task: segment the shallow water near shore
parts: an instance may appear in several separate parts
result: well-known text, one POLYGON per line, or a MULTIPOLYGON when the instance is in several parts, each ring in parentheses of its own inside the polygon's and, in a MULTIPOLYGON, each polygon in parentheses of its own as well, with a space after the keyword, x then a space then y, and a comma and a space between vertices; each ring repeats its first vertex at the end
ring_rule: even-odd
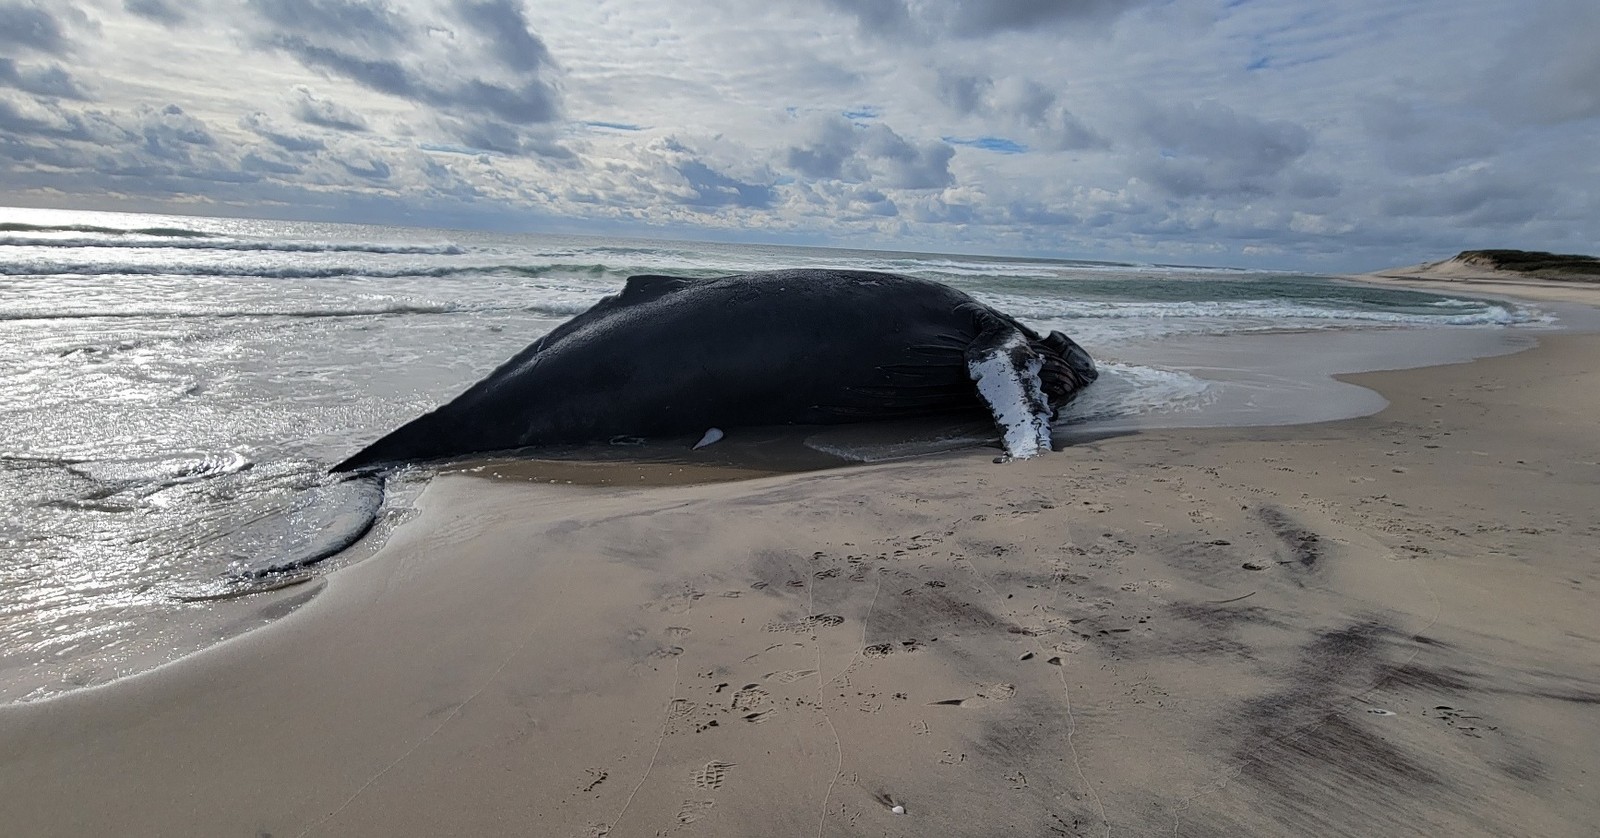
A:
MULTIPOLYGON (((285 515, 308 492, 330 490, 325 468, 380 434, 447 399, 561 321, 619 289, 626 275, 647 272, 708 276, 792 266, 895 271, 951 284, 1042 329, 1062 329, 1100 360, 1103 378, 1063 413, 1057 441, 1152 428, 1321 421, 1369 413, 1383 406, 1374 393, 1329 379, 1332 373, 1449 362, 1516 350, 1553 322, 1547 310, 1527 305, 1338 283, 1322 277, 1196 267, 423 230, 97 213, 0 210, 0 381, 8 397, 0 407, 0 510, 0 701, 36 697, 116 678, 270 618, 315 591, 306 585, 273 593, 270 601, 184 602, 207 593, 234 563, 277 548, 251 524, 285 515)), ((831 429, 805 437, 819 461, 879 461, 987 443, 982 426, 936 423, 900 437, 862 429, 831 429)), ((378 538, 329 566, 357 558, 405 515, 407 500, 429 473, 412 470, 393 481, 378 538)), ((706 478, 717 447, 684 456, 678 468, 706 478)), ((766 474, 762 465, 724 463, 716 468, 766 474)))

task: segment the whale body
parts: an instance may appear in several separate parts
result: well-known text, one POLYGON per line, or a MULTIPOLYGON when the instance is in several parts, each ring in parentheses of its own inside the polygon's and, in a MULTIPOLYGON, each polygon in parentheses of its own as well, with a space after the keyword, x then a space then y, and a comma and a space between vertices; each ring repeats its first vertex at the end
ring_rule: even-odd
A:
POLYGON ((702 434, 709 429, 780 425, 825 425, 979 411, 992 416, 1008 457, 1029 457, 1050 449, 1050 423, 1062 407, 1098 376, 1089 353, 1059 331, 1043 335, 958 290, 935 282, 888 273, 805 269, 697 279, 655 275, 631 276, 623 289, 546 334, 453 400, 391 432, 333 468, 340 472, 547 445, 602 443, 622 438, 655 438, 702 434))

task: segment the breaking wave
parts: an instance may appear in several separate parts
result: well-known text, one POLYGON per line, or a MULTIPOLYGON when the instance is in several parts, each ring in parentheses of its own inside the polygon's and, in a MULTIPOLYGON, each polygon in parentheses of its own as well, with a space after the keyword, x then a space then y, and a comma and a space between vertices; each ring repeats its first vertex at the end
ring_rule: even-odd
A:
POLYGON ((245 240, 212 238, 207 234, 198 234, 192 238, 160 238, 146 231, 139 231, 140 235, 151 236, 143 239, 71 238, 37 238, 13 236, 0 236, 0 247, 100 248, 109 249, 174 249, 243 252, 330 253, 358 253, 416 255, 462 255, 467 251, 452 243, 416 245, 350 242, 287 241, 245 240))

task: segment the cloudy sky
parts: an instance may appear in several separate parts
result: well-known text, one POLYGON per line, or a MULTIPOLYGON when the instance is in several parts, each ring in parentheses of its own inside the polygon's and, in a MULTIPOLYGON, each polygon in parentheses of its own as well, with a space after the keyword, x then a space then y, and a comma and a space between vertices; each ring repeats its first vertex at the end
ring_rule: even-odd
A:
POLYGON ((1576 0, 741 0, 0 0, 0 204, 812 244, 1334 270, 1366 269, 1438 258, 1471 246, 1600 251, 1600 2, 1576 0))

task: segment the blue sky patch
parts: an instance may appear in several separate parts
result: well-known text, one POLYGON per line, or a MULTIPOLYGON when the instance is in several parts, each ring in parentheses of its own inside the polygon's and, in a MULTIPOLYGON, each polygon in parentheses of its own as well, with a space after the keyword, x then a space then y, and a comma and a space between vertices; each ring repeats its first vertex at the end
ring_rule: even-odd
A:
POLYGON ((974 138, 959 138, 946 136, 941 139, 948 143, 973 147, 988 151, 1005 154, 1020 154, 1028 151, 1027 146, 1009 139, 989 136, 974 138))

